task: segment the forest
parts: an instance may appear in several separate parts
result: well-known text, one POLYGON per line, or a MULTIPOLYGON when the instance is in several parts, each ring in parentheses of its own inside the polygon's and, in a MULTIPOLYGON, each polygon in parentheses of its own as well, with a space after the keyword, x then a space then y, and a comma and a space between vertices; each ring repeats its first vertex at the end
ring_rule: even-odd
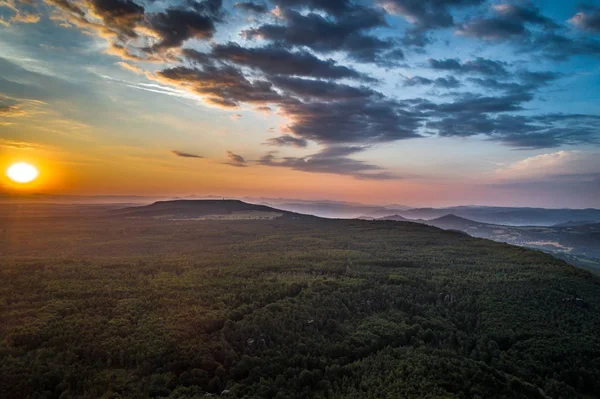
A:
POLYGON ((0 232, 0 398, 163 398, 180 399, 209 397, 248 398, 600 398, 600 278, 544 253, 408 222, 283 217, 272 220, 167 220, 90 216, 14 217, 3 215, 0 232))

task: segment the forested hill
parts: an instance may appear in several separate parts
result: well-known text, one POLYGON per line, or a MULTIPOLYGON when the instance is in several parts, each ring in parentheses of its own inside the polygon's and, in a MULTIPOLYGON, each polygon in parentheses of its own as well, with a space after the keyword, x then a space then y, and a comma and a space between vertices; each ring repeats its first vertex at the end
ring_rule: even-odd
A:
POLYGON ((205 216, 244 215, 250 217, 252 214, 257 215, 270 215, 277 217, 295 215, 300 216, 298 214, 273 208, 263 205, 258 205, 246 203, 238 200, 224 200, 182 200, 160 201, 144 206, 131 207, 117 210, 112 212, 113 215, 132 217, 190 218, 196 218, 205 216))
POLYGON ((178 220, 147 218, 90 218, 59 221, 22 217, 0 228, 0 398, 202 398, 212 395, 225 398, 411 398, 600 398, 600 279, 543 253, 417 224, 379 221, 277 218, 272 220, 178 220))

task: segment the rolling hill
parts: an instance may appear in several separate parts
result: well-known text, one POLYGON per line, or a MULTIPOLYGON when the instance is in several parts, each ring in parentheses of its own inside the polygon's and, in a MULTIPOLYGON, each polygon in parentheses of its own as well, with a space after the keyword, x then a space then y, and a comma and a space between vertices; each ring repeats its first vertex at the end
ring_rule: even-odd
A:
POLYGON ((131 207, 117 210, 112 212, 112 215, 133 218, 152 218, 175 219, 213 218, 222 219, 226 218, 241 219, 269 219, 290 216, 300 217, 300 215, 292 212, 276 209, 268 206, 251 204, 237 200, 174 200, 170 201, 159 201, 149 205, 143 206, 131 207))
POLYGON ((566 260, 570 263, 600 273, 600 223, 583 224, 579 223, 570 223, 554 226, 511 226, 478 222, 451 214, 435 219, 414 221, 448 230, 455 230, 464 232, 472 236, 545 251, 566 260))
POLYGON ((572 221, 588 221, 600 223, 600 210, 596 209, 555 209, 533 208, 496 207, 474 206, 458 206, 460 207, 438 208, 417 208, 394 213, 409 219, 422 219, 429 220, 445 216, 449 214, 453 214, 460 217, 484 223, 520 226, 549 226, 572 221))
MULTIPOLYGON (((241 202, 218 203, 159 203, 127 210, 118 217, 90 215, 64 219, 29 217, 14 218, 0 230, 0 398, 148 398, 195 399, 207 397, 240 398, 422 399, 591 398, 600 397, 600 288, 600 278, 542 252, 467 236, 418 223, 387 221, 336 220, 307 217, 281 217, 265 220, 202 219, 202 215, 244 212, 273 212, 272 208, 255 207, 241 202)), ((441 222, 464 221, 449 216, 441 222)))

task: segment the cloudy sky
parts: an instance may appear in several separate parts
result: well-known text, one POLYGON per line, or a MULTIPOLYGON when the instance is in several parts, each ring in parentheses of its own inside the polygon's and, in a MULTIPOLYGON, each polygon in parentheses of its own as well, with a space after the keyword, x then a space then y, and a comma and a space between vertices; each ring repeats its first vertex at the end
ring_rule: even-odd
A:
MULTIPOLYGON (((432 206, 465 204, 600 208, 600 3, 563 0, 529 1, 443 0, 287 0, 253 1, 203 0, 0 0, 0 167, 19 160, 35 163, 42 173, 38 183, 26 189, 35 193, 93 194, 270 196, 432 206)), ((14 192, 15 188, 3 181, 2 191, 14 192)))

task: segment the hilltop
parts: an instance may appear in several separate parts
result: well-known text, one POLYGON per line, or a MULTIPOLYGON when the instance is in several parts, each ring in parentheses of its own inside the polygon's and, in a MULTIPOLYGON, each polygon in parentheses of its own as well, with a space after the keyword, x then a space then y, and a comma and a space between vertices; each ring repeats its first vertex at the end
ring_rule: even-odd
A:
POLYGON ((395 214, 396 215, 392 215, 379 218, 376 220, 391 221, 414 221, 409 219, 408 219, 399 215, 395 214))
POLYGON ((449 229, 462 230, 472 227, 476 227, 483 224, 483 223, 478 222, 452 214, 449 214, 438 218, 425 221, 423 223, 431 225, 445 229, 449 229))
POLYGON ((126 217, 147 218, 180 219, 208 219, 212 218, 221 219, 270 219, 288 216, 301 216, 295 213, 277 209, 263 205, 250 204, 239 200, 227 200, 182 200, 160 201, 155 202, 149 205, 124 208, 113 212, 114 215, 126 217))

